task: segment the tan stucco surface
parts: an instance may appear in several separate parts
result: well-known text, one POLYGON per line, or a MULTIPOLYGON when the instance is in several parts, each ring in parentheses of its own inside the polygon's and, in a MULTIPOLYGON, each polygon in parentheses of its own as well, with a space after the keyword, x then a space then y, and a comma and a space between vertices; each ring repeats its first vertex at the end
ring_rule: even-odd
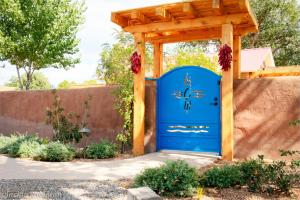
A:
MULTIPOLYGON (((19 92, 20 91, 4 92, 0 92, 0 133, 9 134, 17 131, 21 133, 29 132, 30 133, 39 133, 40 136, 45 137, 52 137, 52 131, 51 127, 45 124, 46 118, 46 108, 53 105, 53 96, 50 90, 46 91, 41 91, 19 92)), ((90 94, 92 97, 90 104, 90 117, 88 120, 88 128, 91 128, 92 133, 88 140, 84 139, 82 141, 83 145, 87 142, 97 142, 101 138, 105 137, 111 139, 115 138, 115 136, 122 128, 122 119, 114 108, 114 96, 111 94, 116 86, 108 86, 104 87, 98 87, 81 89, 59 90, 57 92, 61 99, 62 104, 66 111, 67 112, 74 112, 78 114, 83 115, 84 108, 83 104, 90 94)))
MULTIPOLYGON (((234 85, 234 157, 239 158, 254 157, 259 154, 263 154, 268 158, 279 158, 278 149, 291 149, 300 150, 300 126, 294 127, 289 126, 289 122, 296 119, 300 119, 300 77, 294 77, 283 77, 265 78, 242 80, 235 80, 234 85)), ((11 91, 13 92, 0 92, 0 133, 9 134, 15 131, 24 132, 37 132, 42 136, 52 137, 52 131, 50 127, 45 124, 45 111, 47 106, 51 106, 53 99, 51 91, 43 91, 21 92, 11 91)), ((114 97, 112 93, 115 87, 113 86, 107 86, 103 87, 65 90, 57 91, 67 111, 71 111, 82 114, 83 110, 83 103, 89 94, 92 96, 89 124, 93 134, 87 140, 85 139, 81 142, 84 144, 97 141, 101 138, 105 137, 113 139, 122 128, 122 119, 114 108, 114 97)), ((155 81, 146 81, 146 92, 145 101, 146 105, 145 138, 145 152, 147 153, 156 151, 156 85, 155 81)))
POLYGON ((300 119, 300 77, 283 77, 265 78, 242 80, 238 80, 234 82, 234 122, 235 127, 234 138, 235 142, 234 149, 234 157, 238 158, 255 157, 259 154, 263 154, 268 158, 279 158, 278 150, 283 149, 287 150, 289 149, 300 150, 300 126, 289 126, 289 122, 296 119, 300 119))

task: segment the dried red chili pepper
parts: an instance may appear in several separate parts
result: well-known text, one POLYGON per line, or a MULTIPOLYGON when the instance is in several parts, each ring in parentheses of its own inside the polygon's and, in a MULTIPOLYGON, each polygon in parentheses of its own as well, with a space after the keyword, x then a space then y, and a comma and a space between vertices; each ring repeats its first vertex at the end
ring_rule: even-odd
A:
POLYGON ((222 68, 222 70, 227 71, 231 68, 232 56, 232 51, 231 47, 226 44, 222 46, 221 46, 219 50, 219 61, 218 61, 220 65, 222 68))

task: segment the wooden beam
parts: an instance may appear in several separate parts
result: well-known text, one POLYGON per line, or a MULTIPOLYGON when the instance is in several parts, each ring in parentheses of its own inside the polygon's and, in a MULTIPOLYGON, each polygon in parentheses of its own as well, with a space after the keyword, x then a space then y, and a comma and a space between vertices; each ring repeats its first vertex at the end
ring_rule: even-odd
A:
POLYGON ((166 36, 159 36, 149 37, 145 38, 146 41, 152 43, 170 43, 183 42, 187 42, 199 40, 209 40, 220 39, 221 37, 221 30, 219 29, 212 29, 210 30, 197 31, 190 33, 182 33, 180 32, 177 34, 166 36))
POLYGON ((216 8, 220 8, 220 0, 212 0, 212 8, 215 9, 216 8))
POLYGON ((169 11, 165 8, 161 8, 163 7, 159 8, 156 8, 155 11, 156 16, 157 16, 162 20, 166 22, 169 21, 171 21, 173 17, 172 16, 169 11))
MULTIPOLYGON (((222 125, 222 158, 225 160, 233 160, 233 72, 232 65, 231 67, 228 71, 224 71, 222 74, 222 87, 221 91, 222 95, 222 108, 221 106, 222 112, 222 121, 221 119, 222 125)), ((223 25, 222 26, 222 44, 226 44, 233 48, 233 25, 231 24, 225 24, 223 25)))
POLYGON ((163 73, 163 45, 164 44, 160 43, 157 42, 153 44, 154 46, 154 62, 153 77, 155 78, 159 78, 163 73))
POLYGON ((155 32, 174 31, 187 30, 205 28, 217 27, 228 23, 239 24, 249 17, 248 15, 242 14, 230 14, 232 15, 214 16, 192 19, 181 20, 169 22, 153 23, 145 25, 128 26, 124 28, 124 31, 135 33, 133 32, 155 32))
POLYGON ((199 17, 199 14, 195 9, 191 3, 187 2, 183 4, 183 13, 185 13, 190 16, 190 17, 195 18, 199 17))
POLYGON ((234 36, 233 39, 233 78, 236 79, 240 79, 241 69, 241 36, 234 36))
POLYGON ((146 24, 151 22, 152 21, 148 19, 145 15, 138 11, 135 11, 131 13, 131 20, 136 21, 140 23, 146 24))
POLYGON ((133 153, 135 156, 144 154, 144 143, 145 121, 145 47, 144 34, 142 33, 135 33, 134 35, 136 47, 141 56, 141 69, 139 73, 134 75, 134 107, 133 132, 133 153))
POLYGON ((119 25, 123 28, 129 25, 127 20, 123 17, 120 16, 116 13, 111 13, 111 21, 119 25))
POLYGON ((241 26, 236 26, 234 29, 234 35, 244 36, 252 32, 253 33, 257 32, 256 29, 257 31, 257 27, 255 26, 249 26, 245 27, 241 26))
POLYGON ((223 4, 222 0, 213 0, 212 3, 212 8, 215 13, 219 15, 222 15, 223 13, 223 4))
POLYGON ((250 4, 248 0, 239 0, 239 6, 241 10, 247 12, 250 18, 256 29, 255 33, 256 32, 258 32, 259 28, 258 29, 259 25, 253 12, 251 8, 250 4))

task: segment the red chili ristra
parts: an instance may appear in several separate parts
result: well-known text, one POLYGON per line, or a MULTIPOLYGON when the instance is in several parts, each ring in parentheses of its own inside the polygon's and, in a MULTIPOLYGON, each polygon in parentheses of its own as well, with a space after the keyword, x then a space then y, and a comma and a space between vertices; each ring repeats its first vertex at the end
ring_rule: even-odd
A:
POLYGON ((222 46, 221 47, 219 51, 219 61, 218 61, 220 65, 222 68, 222 70, 227 71, 231 68, 232 56, 232 51, 231 47, 226 44, 222 46))

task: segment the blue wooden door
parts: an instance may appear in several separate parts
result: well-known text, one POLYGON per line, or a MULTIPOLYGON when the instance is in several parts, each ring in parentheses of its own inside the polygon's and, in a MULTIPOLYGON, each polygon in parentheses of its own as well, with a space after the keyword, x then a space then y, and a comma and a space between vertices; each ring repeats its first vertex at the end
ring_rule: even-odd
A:
POLYGON ((177 150, 203 152, 221 153, 220 115, 220 76, 204 68, 193 66, 187 66, 183 67, 179 67, 165 74, 157 80, 157 150, 177 150))

